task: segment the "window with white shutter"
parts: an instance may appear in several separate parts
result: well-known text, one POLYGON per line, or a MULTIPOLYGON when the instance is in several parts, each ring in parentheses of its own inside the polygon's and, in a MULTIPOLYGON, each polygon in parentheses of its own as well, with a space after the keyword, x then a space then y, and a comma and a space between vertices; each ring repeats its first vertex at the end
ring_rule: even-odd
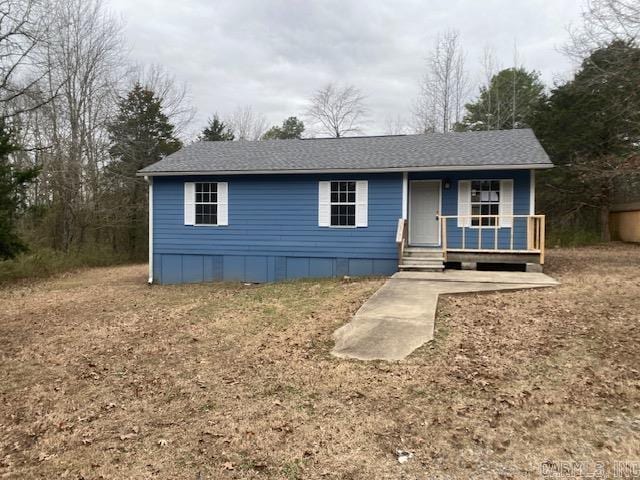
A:
POLYGON ((468 180, 460 180, 458 183, 458 212, 457 227, 469 227, 471 224, 471 219, 469 216, 471 212, 470 200, 471 196, 471 182, 468 180))
POLYGON ((501 192, 499 209, 500 219, 499 227, 507 227, 509 228, 513 226, 513 217, 514 183, 513 179, 500 180, 500 188, 501 192))
POLYGON ((184 225, 195 225, 195 182, 184 182, 184 225))
POLYGON ((326 227, 368 227, 368 181, 364 180, 354 181, 323 181, 319 182, 318 225, 326 227))
POLYGON ((217 182, 218 199, 217 197, 218 205, 217 209, 218 211, 218 226, 226 226, 229 224, 228 219, 228 182, 217 182))
POLYGON ((228 225, 228 186, 227 182, 185 182, 184 187, 184 225, 224 226, 222 225, 228 225))
POLYGON ((356 227, 368 227, 368 181, 364 180, 356 181, 356 227))
POLYGON ((496 223, 500 227, 513 227, 513 179, 496 180, 484 179, 482 180, 460 180, 458 186, 458 226, 488 227, 495 227, 496 223))
POLYGON ((319 181, 319 188, 318 221, 318 225, 321 227, 326 227, 330 226, 330 186, 331 182, 325 181, 319 181))

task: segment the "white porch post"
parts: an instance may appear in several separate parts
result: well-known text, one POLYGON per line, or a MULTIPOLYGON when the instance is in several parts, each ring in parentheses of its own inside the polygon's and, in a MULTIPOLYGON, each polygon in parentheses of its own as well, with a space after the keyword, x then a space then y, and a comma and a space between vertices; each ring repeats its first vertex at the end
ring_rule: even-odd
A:
POLYGON ((403 172, 402 195, 402 217, 405 221, 408 217, 408 172, 403 172))
POLYGON ((530 172, 530 215, 535 215, 535 170, 531 169, 530 172))

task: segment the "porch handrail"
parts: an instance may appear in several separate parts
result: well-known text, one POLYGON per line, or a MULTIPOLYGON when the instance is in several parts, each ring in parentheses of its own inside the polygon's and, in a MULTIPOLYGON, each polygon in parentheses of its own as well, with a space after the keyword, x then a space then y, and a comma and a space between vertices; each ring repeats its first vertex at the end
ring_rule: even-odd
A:
POLYGON ((440 223, 443 251, 462 250, 476 251, 480 250, 497 251, 524 251, 514 248, 514 232, 516 219, 526 219, 527 241, 526 252, 540 253, 540 263, 544 264, 545 236, 545 215, 491 215, 469 214, 467 215, 450 215, 440 216, 440 223), (461 248, 450 248, 447 244, 447 221, 462 219, 467 220, 462 225, 461 248), (509 230, 509 244, 508 248, 499 249, 498 232, 505 229, 509 230), (482 237, 487 230, 493 230, 493 248, 484 248, 482 237), (467 230, 478 231, 476 245, 468 245, 467 236, 467 230), (511 219, 511 226, 500 226, 500 219, 511 219), (484 219, 492 219, 486 225, 482 225, 484 219), (478 219, 478 225, 471 225, 474 219, 478 219))
POLYGON ((401 263, 404 252, 404 249, 407 243, 407 219, 401 218, 398 221, 396 237, 396 242, 398 250, 398 262, 401 263))

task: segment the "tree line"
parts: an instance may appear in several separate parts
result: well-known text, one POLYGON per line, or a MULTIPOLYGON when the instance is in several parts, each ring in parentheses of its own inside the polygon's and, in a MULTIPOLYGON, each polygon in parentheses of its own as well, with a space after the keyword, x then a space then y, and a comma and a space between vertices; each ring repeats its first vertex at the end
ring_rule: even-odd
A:
MULTIPOLYGON (((49 247, 66 253, 88 248, 138 259, 145 258, 147 245, 147 208, 145 180, 135 176, 136 171, 180 149, 195 115, 185 88, 161 67, 133 65, 128 60, 120 21, 107 11, 101 0, 0 0, 0 258, 10 258, 28 248, 49 247)), ((529 70, 514 57, 513 66, 499 69, 494 54, 487 48, 482 59, 483 81, 474 96, 459 32, 449 30, 438 35, 425 63, 418 94, 411 110, 386 121, 387 134, 533 128, 557 167, 538 178, 539 205, 554 227, 598 228, 606 240, 608 211, 613 202, 638 190, 640 130, 640 52, 638 44, 640 9, 631 0, 590 0, 585 11, 583 24, 571 32, 565 52, 581 64, 571 79, 547 87, 537 72, 529 70)), ((363 133, 370 113, 366 97, 356 86, 333 82, 310 94, 302 119, 292 115, 270 128, 265 118, 247 105, 224 117, 215 112, 199 133, 197 141, 233 141, 299 139, 309 135, 305 123, 312 126, 312 135, 340 137, 363 133)))

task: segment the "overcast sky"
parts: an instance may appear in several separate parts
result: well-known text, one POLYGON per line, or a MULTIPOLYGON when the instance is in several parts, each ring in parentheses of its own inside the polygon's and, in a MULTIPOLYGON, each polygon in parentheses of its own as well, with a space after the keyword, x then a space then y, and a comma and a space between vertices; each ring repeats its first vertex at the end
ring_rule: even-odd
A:
POLYGON ((447 29, 457 29, 461 35, 469 72, 476 83, 481 80, 480 59, 485 46, 493 47, 502 67, 509 67, 513 61, 513 45, 517 44, 520 62, 530 69, 538 70, 547 84, 569 75, 574 65, 557 50, 567 39, 566 26, 579 22, 582 0, 389 0, 383 1, 308 0, 110 0, 111 8, 124 19, 126 36, 133 62, 160 64, 180 81, 187 82, 197 112, 192 129, 196 132, 215 111, 224 116, 239 106, 251 105, 255 111, 265 115, 270 124, 277 124, 290 115, 303 116, 307 99, 312 92, 328 82, 337 81, 354 84, 366 95, 370 115, 364 134, 384 134, 386 119, 399 116, 409 118, 412 103, 418 92, 418 82, 424 71, 425 60, 437 34, 447 29))

